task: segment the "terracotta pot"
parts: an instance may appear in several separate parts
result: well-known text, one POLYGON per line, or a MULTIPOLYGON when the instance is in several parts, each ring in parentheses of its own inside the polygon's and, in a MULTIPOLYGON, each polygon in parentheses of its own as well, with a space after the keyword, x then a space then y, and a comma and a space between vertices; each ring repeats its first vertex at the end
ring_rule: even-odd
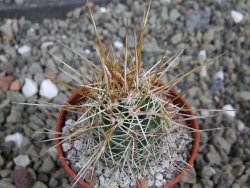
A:
MULTIPOLYGON (((190 159, 189 159, 187 163, 188 163, 184 168, 184 170, 180 173, 171 181, 167 184, 162 187, 167 188, 168 188, 172 187, 178 183, 185 174, 184 171, 186 171, 185 172, 189 171, 197 155, 199 147, 200 137, 200 133, 198 132, 194 132, 193 135, 193 146, 190 159)), ((61 162, 67 173, 75 179, 77 179, 76 177, 76 173, 71 169, 64 158, 64 156, 61 145, 59 144, 60 140, 56 139, 57 148, 57 152, 61 162)), ((190 107, 184 98, 178 93, 175 90, 171 89, 170 92, 174 96, 175 100, 172 102, 175 104, 180 104, 178 105, 183 106, 187 109, 190 109, 190 111, 185 111, 186 114, 190 115, 194 115, 194 114, 190 108, 190 107)), ((60 112, 57 122, 56 128, 55 132, 61 132, 62 128, 64 125, 66 115, 66 111, 62 109, 60 112)), ((73 93, 69 98, 67 102, 67 103, 72 104, 77 104, 79 101, 80 95, 76 93, 73 93)), ((198 121, 196 120, 188 120, 187 123, 193 128, 197 130, 199 129, 198 121)), ((91 188, 93 187, 86 182, 84 180, 80 179, 77 183, 82 187, 91 188)), ((137 187, 146 188, 147 186, 147 182, 143 179, 138 182, 141 185, 133 186, 133 188, 137 187)), ((160 86, 164 85, 160 82, 159 81, 156 85, 160 86)), ((58 138, 60 137, 60 134, 56 134, 55 137, 58 138)))

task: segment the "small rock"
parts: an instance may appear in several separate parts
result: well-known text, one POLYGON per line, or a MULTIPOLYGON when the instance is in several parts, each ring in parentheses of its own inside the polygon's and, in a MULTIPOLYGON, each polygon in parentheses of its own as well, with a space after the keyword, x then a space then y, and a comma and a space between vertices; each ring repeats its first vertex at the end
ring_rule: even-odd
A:
POLYGON ((18 5, 22 5, 24 2, 24 0, 15 0, 15 3, 18 5))
POLYGON ((13 77, 11 76, 3 76, 5 77, 1 77, 0 80, 0 91, 6 92, 9 88, 12 81, 13 81, 13 77))
POLYGON ((228 105, 224 105, 222 109, 224 110, 224 114, 225 114, 230 117, 234 118, 236 116, 236 112, 231 104, 226 104, 228 105))
POLYGON ((36 83, 32 80, 28 78, 26 78, 25 81, 24 86, 22 88, 22 93, 23 93, 26 98, 27 96, 27 98, 32 96, 36 94, 38 91, 38 87, 36 83))
POLYGON ((163 182, 158 180, 155 181, 155 186, 159 188, 163 186, 163 182))
POLYGON ((36 181, 32 187, 30 188, 48 188, 45 184, 39 181, 36 181))
POLYGON ((23 56, 25 57, 30 55, 31 49, 29 46, 25 45, 19 48, 18 49, 18 53, 23 56))
POLYGON ((39 93, 40 95, 49 99, 51 99, 57 96, 58 94, 58 88, 56 86, 51 80, 46 79, 44 80, 43 80, 40 87, 40 91, 39 93))
POLYGON ((182 38, 182 33, 178 33, 174 35, 171 39, 171 40, 173 44, 177 44, 177 43, 181 42, 182 38))
POLYGON ((13 73, 14 69, 14 68, 12 64, 13 63, 7 62, 3 63, 2 63, 1 67, 4 72, 8 74, 9 74, 13 73))
POLYGON ((250 91, 241 91, 237 93, 237 98, 241 99, 239 100, 249 101, 250 99, 250 91))
POLYGON ((216 135, 213 139, 214 143, 216 143, 217 146, 222 149, 228 154, 230 152, 231 146, 224 138, 216 135))
POLYGON ((16 188, 30 188, 31 184, 32 184, 32 180, 31 176, 28 171, 27 169, 23 168, 19 169, 15 169, 12 173, 11 171, 11 177, 13 180, 16 186, 16 188))
POLYGON ((75 140, 74 143, 74 148, 79 151, 82 149, 83 141, 81 140, 75 140))
POLYGON ((210 43, 213 39, 214 41, 214 33, 215 33, 214 29, 210 29, 206 32, 205 32, 203 37, 205 42, 206 42, 210 43))
POLYGON ((70 143, 65 142, 63 143, 62 144, 62 148, 64 152, 68 151, 72 148, 70 143))
POLYGON ((177 20, 181 15, 178 10, 174 9, 173 8, 170 12, 170 21, 172 22, 176 22, 177 20))
POLYGON ((233 174, 235 178, 237 178, 242 175, 245 169, 245 166, 243 165, 236 165, 238 166, 234 166, 234 168, 232 170, 232 174, 233 174))
POLYGON ((241 188, 241 186, 237 183, 233 183, 231 187, 232 188, 241 188))
POLYGON ((7 22, 0 27, 0 31, 4 33, 2 34, 4 34, 12 38, 13 37, 13 33, 11 23, 12 25, 12 20, 10 19, 8 19, 7 22))
POLYGON ((13 106, 12 105, 10 114, 7 118, 7 122, 9 123, 13 123, 20 122, 22 118, 22 113, 19 113, 23 110, 23 106, 19 106, 19 105, 17 106, 13 106))
POLYGON ((48 48, 49 47, 54 45, 54 42, 50 41, 46 41, 41 44, 41 49, 43 49, 43 50, 48 48))
POLYGON ((209 165, 217 164, 215 165, 217 165, 221 163, 221 158, 219 154, 212 145, 211 147, 210 145, 210 149, 209 149, 210 151, 206 154, 207 160, 208 158, 209 165))
POLYGON ((181 182, 191 184, 195 184, 196 182, 196 176, 194 175, 189 176, 191 175, 185 175, 181 180, 181 182))
POLYGON ((114 44, 114 46, 118 49, 124 48, 123 47, 123 43, 119 41, 115 41, 114 44))
POLYGON ((204 166, 202 169, 202 177, 207 178, 209 178, 215 174, 216 172, 212 167, 208 166, 204 166))
POLYGON ((5 138, 5 142, 15 142, 16 146, 19 147, 21 146, 23 138, 23 135, 17 132, 18 133, 10 134, 12 135, 7 135, 5 138))
MULTIPOLYGON (((143 51, 150 53, 156 53, 161 52, 161 48, 159 46, 156 40, 157 39, 152 38, 154 39, 149 40, 145 40, 143 44, 143 51)), ((131 39, 132 41, 132 38, 131 39)))
POLYGON ((109 10, 105 7, 100 7, 100 12, 103 13, 107 13, 108 11, 109 10))
POLYGON ((203 63, 207 58, 207 54, 206 50, 201 50, 199 53, 198 58, 200 63, 203 63))
POLYGON ((23 167, 27 167, 30 163, 31 162, 28 155, 18 155, 18 156, 14 158, 14 163, 18 166, 23 167))
POLYGON ((49 157, 47 158, 43 161, 42 167, 41 165, 40 169, 41 171, 47 173, 51 173, 49 172, 53 171, 54 165, 54 163, 50 157, 49 157))
POLYGON ((244 18, 243 14, 237 11, 233 10, 231 12, 231 16, 233 19, 235 23, 240 23, 243 19, 244 18))
POLYGON ((217 79, 224 80, 224 72, 222 71, 218 71, 220 72, 217 72, 215 76, 217 79))
POLYGON ((8 181, 7 181, 3 179, 1 181, 0 179, 0 184, 1 188, 17 188, 15 186, 8 181))
POLYGON ((210 89, 212 93, 216 93, 219 92, 220 88, 221 89, 224 84, 223 80, 219 79, 217 80, 215 80, 212 85, 210 89))
POLYGON ((44 72, 43 71, 43 70, 40 64, 41 63, 32 63, 30 67, 29 68, 29 72, 32 74, 41 72, 40 73, 44 72))
POLYGON ((156 179, 159 180, 163 180, 163 175, 161 173, 157 173, 155 176, 156 179))
POLYGON ((25 102, 26 99, 25 98, 20 92, 12 91, 8 91, 7 93, 7 97, 10 101, 17 102, 21 102, 19 103, 25 102))
POLYGON ((0 166, 1 168, 4 164, 4 160, 1 154, 0 157, 0 166))
POLYGON ((243 131, 245 127, 244 123, 242 121, 238 120, 237 123, 237 128, 239 131, 243 131))
POLYGON ((201 10, 198 11, 190 12, 186 14, 186 25, 188 29, 196 29, 204 27, 208 25, 209 25, 211 13, 210 11, 199 11, 201 10))
POLYGON ((90 49, 84 49, 84 53, 88 55, 89 54, 91 53, 90 49))
POLYGON ((18 80, 16 80, 12 82, 10 86, 10 90, 19 91, 20 89, 20 81, 18 80))
POLYGON ((75 18, 79 18, 81 14, 82 10, 80 7, 78 8, 76 8, 73 12, 73 14, 75 18))

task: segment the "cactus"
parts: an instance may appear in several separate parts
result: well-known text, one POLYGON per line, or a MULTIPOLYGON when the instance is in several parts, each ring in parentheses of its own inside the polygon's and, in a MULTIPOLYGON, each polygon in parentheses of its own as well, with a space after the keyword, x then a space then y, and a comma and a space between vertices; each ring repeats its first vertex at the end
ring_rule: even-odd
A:
MULTIPOLYGON (((212 59, 163 85, 159 85, 158 81, 174 64, 176 60, 183 51, 167 60, 165 56, 146 72, 143 68, 143 64, 141 60, 143 37, 150 7, 150 2, 145 8, 138 45, 136 33, 134 30, 134 44, 135 48, 133 52, 128 49, 128 30, 126 34, 125 47, 120 59, 116 61, 111 47, 106 51, 100 39, 91 10, 90 12, 99 45, 97 51, 101 61, 102 69, 101 69, 74 50, 71 50, 82 57, 93 71, 93 79, 88 84, 81 82, 80 88, 76 88, 49 77, 54 81, 60 83, 78 93, 81 97, 80 103, 62 106, 67 110, 75 110, 79 115, 70 134, 63 135, 60 143, 69 141, 73 141, 84 136, 91 144, 86 146, 89 150, 84 154, 87 160, 77 175, 78 177, 76 181, 85 176, 89 169, 94 169, 101 162, 107 169, 124 171, 129 176, 133 175, 135 180, 139 175, 143 176, 147 167, 149 166, 150 161, 158 161, 162 156, 166 154, 165 148, 169 149, 166 137, 170 134, 172 127, 184 127, 192 131, 196 131, 177 120, 179 116, 191 119, 195 117, 186 117, 183 113, 186 109, 173 103, 173 97, 169 91, 177 83, 195 71, 199 70, 204 66, 212 62, 212 59)), ((79 82, 83 75, 68 65, 67 66, 70 70, 76 73, 76 77, 71 77, 79 82)), ((65 65, 63 61, 53 55, 60 62, 65 65)), ((179 166, 176 171, 182 170, 179 166)), ((69 49, 67 46, 60 42, 64 46, 69 49)), ((174 148, 177 152, 179 148, 174 148)))

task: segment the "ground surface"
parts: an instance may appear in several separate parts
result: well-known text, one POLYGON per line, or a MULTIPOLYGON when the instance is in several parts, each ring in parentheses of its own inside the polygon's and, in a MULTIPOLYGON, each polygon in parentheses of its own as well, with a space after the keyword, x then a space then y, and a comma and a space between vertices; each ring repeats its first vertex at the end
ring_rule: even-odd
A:
MULTIPOLYGON (((190 76, 176 87, 187 99, 192 107, 215 109, 235 109, 236 113, 230 111, 228 115, 222 114, 200 122, 201 129, 220 127, 224 127, 224 130, 206 132, 202 133, 202 139, 199 154, 194 166, 195 171, 191 178, 186 178, 176 187, 228 187, 237 188, 250 186, 250 133, 249 129, 250 113, 250 52, 250 19, 249 14, 250 2, 245 0, 235 1, 217 0, 199 1, 199 3, 189 0, 162 0, 153 2, 146 31, 143 60, 146 65, 152 65, 167 50, 172 55, 177 53, 183 48, 187 48, 179 61, 180 68, 167 75, 164 80, 186 71, 202 62, 206 57, 213 57, 224 52, 224 55, 212 65, 190 76), (237 14, 232 16, 232 11, 237 11, 241 16, 237 14)), ((26 78, 32 79, 39 88, 44 78, 41 73, 52 75, 69 83, 73 82, 57 69, 52 58, 47 52, 54 53, 87 75, 88 70, 84 69, 84 64, 80 58, 58 44, 55 39, 61 40, 71 47, 78 49, 90 59, 97 62, 97 56, 94 49, 95 37, 86 7, 81 7, 70 13, 66 20, 45 19, 40 23, 36 23, 23 19, 0 19, 0 156, 0 188, 24 187, 42 188, 69 187, 72 181, 62 168, 53 149, 39 161, 37 157, 48 149, 54 143, 37 143, 48 136, 33 133, 43 128, 54 129, 58 110, 18 105, 11 102, 33 102, 37 100, 50 100, 40 96, 39 91, 30 97, 25 97, 25 93, 22 89, 26 78), (19 148, 14 142, 5 142, 6 136, 13 134, 23 138, 19 148), (17 183, 21 179, 23 184, 17 183), (21 171, 20 166, 24 167, 21 171)), ((115 48, 118 52, 125 33, 124 28, 128 20, 131 29, 136 22, 138 29, 142 16, 143 8, 142 1, 112 1, 101 8, 98 4, 93 7, 94 16, 102 38, 106 45, 115 44, 115 48)), ((71 92, 63 87, 58 85, 60 91, 58 95, 50 101, 58 103, 64 103, 71 92)), ((129 38, 129 43, 132 48, 134 43, 129 38)))

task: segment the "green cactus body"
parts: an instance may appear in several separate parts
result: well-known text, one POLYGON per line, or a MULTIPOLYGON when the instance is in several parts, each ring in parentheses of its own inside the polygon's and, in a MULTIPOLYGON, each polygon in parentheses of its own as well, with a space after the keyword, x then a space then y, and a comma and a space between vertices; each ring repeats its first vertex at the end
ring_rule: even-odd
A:
MULTIPOLYGON (((152 114, 160 113, 161 109, 159 103, 155 102, 149 97, 139 97, 141 98, 133 99, 130 101, 118 101, 117 104, 112 107, 112 114, 110 115, 105 112, 100 113, 99 117, 90 121, 96 121, 96 123, 93 123, 94 129, 94 140, 98 143, 102 142, 106 137, 111 128, 115 126, 115 128, 112 133, 112 135, 105 149, 105 153, 102 157, 102 160, 108 162, 108 165, 111 166, 124 163, 124 160, 130 160, 129 163, 139 165, 144 165, 146 161, 146 157, 151 153, 156 153, 151 150, 155 150, 155 141, 159 146, 162 139, 159 139, 159 136, 162 132, 161 118, 152 114), (97 124, 97 119, 101 120, 97 124), (150 112, 149 116, 146 114, 150 112)), ((92 112, 97 113, 104 110, 103 108, 99 107, 92 112)), ((107 103, 105 99, 104 103, 107 103)), ((151 154, 150 157, 154 157, 151 154)))

